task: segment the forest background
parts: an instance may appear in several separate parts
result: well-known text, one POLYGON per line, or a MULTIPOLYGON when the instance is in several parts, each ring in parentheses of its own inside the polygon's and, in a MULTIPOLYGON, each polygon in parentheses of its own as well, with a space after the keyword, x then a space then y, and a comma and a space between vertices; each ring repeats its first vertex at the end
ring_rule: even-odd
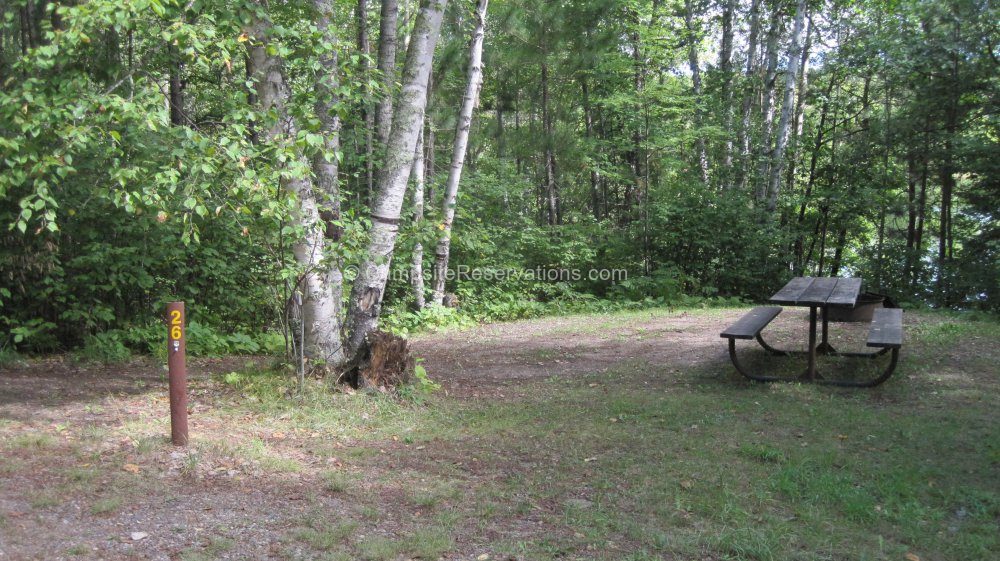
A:
POLYGON ((480 1, 340 0, 257 2, 246 0, 91 0, 76 2, 1 0, 0 34, 0 347, 4 353, 37 353, 79 348, 98 356, 164 351, 162 316, 167 301, 187 301, 192 353, 252 353, 282 349, 296 290, 303 293, 307 348, 313 360, 344 361, 376 324, 400 332, 419 328, 570 312, 662 305, 725 305, 764 298, 793 275, 863 276, 867 288, 910 306, 1000 311, 1000 137, 997 8, 993 0, 649 0, 480 1), (458 267, 482 271, 583 271, 577 276, 518 275, 437 280, 458 267))

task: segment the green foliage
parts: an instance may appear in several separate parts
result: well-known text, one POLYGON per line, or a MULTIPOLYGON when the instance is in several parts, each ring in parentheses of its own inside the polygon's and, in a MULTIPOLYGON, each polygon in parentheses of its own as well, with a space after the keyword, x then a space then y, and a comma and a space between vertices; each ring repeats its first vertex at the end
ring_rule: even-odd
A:
MULTIPOLYGON (((777 114, 767 115, 760 101, 783 99, 761 70, 747 73, 743 53, 735 53, 728 70, 718 61, 719 6, 590 0, 549 3, 510 0, 491 5, 482 97, 459 195, 450 266, 478 271, 520 271, 519 276, 450 279, 446 289, 459 295, 461 310, 406 311, 413 299, 409 282, 397 274, 384 293, 388 328, 399 333, 561 313, 659 305, 714 305, 732 298, 763 299, 793 274, 855 275, 902 301, 995 312, 1000 308, 1000 246, 997 149, 996 6, 965 0, 890 5, 862 0, 846 11, 831 3, 809 3, 813 39, 824 38, 821 58, 816 43, 797 111, 775 210, 763 204, 777 114), (701 56, 701 92, 694 92, 689 56, 701 56), (587 271, 623 271, 627 276, 590 279, 587 271), (549 178, 559 209, 549 225, 549 178), (697 146, 705 145, 709 171, 703 177, 697 146), (523 272, 557 272, 555 279, 523 272)), ((92 0, 68 4, 44 3, 33 13, 14 1, 0 7, 0 134, 0 348, 28 354, 78 349, 100 356, 121 354, 110 334, 135 353, 163 353, 160 319, 165 302, 180 299, 188 303, 194 354, 279 352, 285 344, 275 337, 289 292, 306 270, 294 264, 293 246, 306 231, 293 225, 299 203, 281 182, 313 173, 302 161, 336 161, 340 167, 339 234, 329 253, 348 269, 362 260, 372 201, 366 175, 383 165, 384 155, 368 147, 370 116, 383 93, 367 56, 340 56, 335 98, 318 100, 316 83, 329 80, 319 56, 353 52, 353 4, 336 3, 332 17, 338 39, 330 42, 318 31, 309 3, 243 4, 92 0), (270 50, 283 56, 298 134, 271 138, 264 134, 277 115, 252 104, 252 80, 240 60, 255 39, 243 33, 254 16, 273 22, 270 50), (315 108, 321 100, 340 116, 340 149, 330 151, 315 108), (172 74, 182 83, 180 112, 165 106, 172 74)), ((469 19, 455 10, 445 26, 436 61, 428 130, 450 130, 464 88, 469 19)), ((393 272, 407 271, 415 242, 421 242, 429 269, 441 221, 441 189, 451 149, 445 133, 428 152, 438 162, 428 180, 427 218, 418 226, 404 219, 393 272)), ((786 15, 778 5, 760 3, 763 31, 786 15)), ((776 26, 779 61, 787 60, 788 26, 776 26)), ((750 20, 747 3, 736 3, 735 22, 750 20)), ((736 25, 736 45, 745 44, 746 26, 736 25)))
POLYGON ((433 381, 429 376, 425 368, 421 364, 416 364, 414 371, 414 377, 410 384, 398 388, 399 395, 402 399, 411 401, 415 403, 422 403, 433 393, 441 389, 441 384, 433 381))
POLYGON ((17 365, 22 361, 22 357, 15 351, 7 348, 0 348, 0 368, 9 368, 17 365))
POLYGON ((115 330, 103 332, 85 337, 83 347, 76 353, 81 360, 103 363, 118 363, 128 361, 131 357, 131 352, 125 343, 125 338, 123 332, 115 330))

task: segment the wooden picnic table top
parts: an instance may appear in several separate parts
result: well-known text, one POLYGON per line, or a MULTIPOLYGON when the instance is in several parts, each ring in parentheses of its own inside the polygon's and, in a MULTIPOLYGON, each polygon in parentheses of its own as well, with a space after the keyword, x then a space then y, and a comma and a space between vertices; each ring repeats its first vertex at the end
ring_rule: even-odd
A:
POLYGON ((860 293, 862 278, 801 277, 796 277, 791 280, 778 292, 771 297, 770 301, 777 304, 791 306, 854 307, 860 293))

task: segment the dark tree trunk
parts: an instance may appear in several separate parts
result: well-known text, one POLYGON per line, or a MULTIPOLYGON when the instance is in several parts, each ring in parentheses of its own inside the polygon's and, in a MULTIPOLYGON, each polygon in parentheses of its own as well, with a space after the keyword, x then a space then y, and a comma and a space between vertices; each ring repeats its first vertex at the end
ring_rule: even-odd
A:
MULTIPOLYGON (((588 144, 588 150, 594 154, 594 132, 592 108, 590 102, 588 80, 584 76, 581 80, 585 126, 585 133, 588 144)), ((601 221, 600 195, 599 191, 600 177, 596 166, 596 162, 592 161, 589 167, 591 204, 591 209, 595 220, 601 221)))
POLYGON ((547 218, 549 226, 560 224, 559 196, 556 184, 555 173, 555 161, 552 135, 553 131, 549 92, 549 71, 547 62, 543 61, 541 65, 541 75, 543 122, 543 129, 545 141, 544 160, 544 185, 547 209, 547 218))
POLYGON ((184 103, 183 99, 182 68, 182 64, 180 54, 176 46, 170 45, 168 49, 170 61, 169 89, 168 98, 170 121, 173 126, 180 126, 184 124, 185 119, 183 107, 184 103))

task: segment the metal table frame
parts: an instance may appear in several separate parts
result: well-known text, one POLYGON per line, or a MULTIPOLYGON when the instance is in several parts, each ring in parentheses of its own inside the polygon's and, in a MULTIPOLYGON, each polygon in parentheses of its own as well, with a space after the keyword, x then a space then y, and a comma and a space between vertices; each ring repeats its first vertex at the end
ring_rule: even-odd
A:
MULTIPOLYGON (((798 378, 804 381, 841 386, 860 387, 870 387, 882 383, 893 373, 898 357, 898 349, 883 348, 874 352, 849 353, 836 351, 829 342, 829 324, 826 311, 833 307, 853 308, 860 293, 862 278, 851 278, 797 277, 788 282, 782 289, 770 298, 770 302, 784 306, 809 307, 809 338, 807 351, 794 351, 778 349, 768 344, 759 333, 754 338, 768 354, 783 356, 798 354, 808 354, 808 369, 798 378), (893 350, 891 363, 880 375, 870 380, 850 380, 824 379, 817 371, 817 355, 822 354, 828 356, 839 356, 874 359, 885 354, 893 350), (822 328, 818 328, 822 311, 822 328)), ((746 377, 758 381, 787 381, 791 379, 785 377, 762 375, 749 372, 740 362, 736 354, 735 338, 730 338, 729 343, 730 356, 737 370, 746 377)))
POLYGON ((860 293, 862 282, 860 278, 795 277, 791 280, 778 292, 770 298, 770 302, 784 306, 798 306, 809 307, 809 325, 808 366, 804 378, 810 381, 817 380, 816 357, 821 352, 826 355, 837 354, 828 341, 829 328, 826 309, 832 307, 853 308, 860 293), (817 346, 817 322, 820 308, 823 308, 822 321, 822 342, 817 346))

